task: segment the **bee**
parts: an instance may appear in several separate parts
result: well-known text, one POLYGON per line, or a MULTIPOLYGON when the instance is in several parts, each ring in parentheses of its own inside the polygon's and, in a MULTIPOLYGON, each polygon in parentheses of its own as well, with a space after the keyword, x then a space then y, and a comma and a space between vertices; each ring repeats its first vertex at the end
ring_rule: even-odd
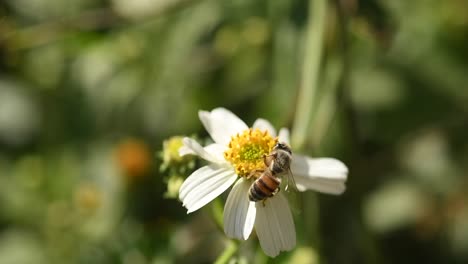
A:
MULTIPOLYGON (((292 152, 290 147, 284 143, 278 142, 273 148, 270 154, 264 157, 264 161, 266 168, 262 171, 255 171, 257 172, 261 172, 260 176, 254 181, 249 190, 249 200, 255 202, 260 201, 264 201, 268 198, 272 197, 277 194, 280 190, 281 177, 286 173, 290 173, 290 167, 292 159, 292 152)), ((291 178, 294 183, 294 179, 291 176, 291 178)))

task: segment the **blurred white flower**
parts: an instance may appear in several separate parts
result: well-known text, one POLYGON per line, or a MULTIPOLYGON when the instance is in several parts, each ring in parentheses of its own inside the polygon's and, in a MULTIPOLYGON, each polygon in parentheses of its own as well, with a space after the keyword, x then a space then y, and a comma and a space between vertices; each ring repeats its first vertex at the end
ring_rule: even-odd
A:
MULTIPOLYGON (((294 248, 296 243, 296 232, 291 212, 286 197, 281 192, 263 202, 251 202, 248 197, 248 191, 254 180, 246 178, 252 171, 264 169, 263 156, 269 154, 277 141, 289 144, 289 133, 287 129, 282 128, 276 138, 277 132, 270 123, 263 119, 257 119, 251 128, 230 111, 223 108, 216 108, 210 112, 204 111, 199 111, 199 118, 215 143, 203 147, 197 142, 189 138, 184 138, 184 144, 179 151, 181 155, 195 154, 211 163, 195 171, 185 180, 180 189, 179 197, 190 213, 199 209, 214 199, 234 184, 224 208, 224 229, 227 237, 246 240, 252 231, 254 226, 262 248, 268 256, 275 257, 282 251, 288 251, 294 248)), ((347 168, 341 161, 331 158, 321 158, 315 159, 293 153, 291 168, 299 191, 304 191, 309 189, 332 194, 341 194, 345 189, 345 183, 348 172, 347 168)))
POLYGON ((0 79, 0 140, 10 145, 19 145, 24 144, 30 141, 40 128, 41 122, 41 115, 40 110, 37 105, 32 96, 25 92, 26 88, 15 82, 12 82, 0 79))
POLYGON ((39 241, 38 237, 30 233, 20 230, 10 228, 1 232, 0 239, 0 263, 35 263, 39 264, 47 262, 44 244, 39 241))

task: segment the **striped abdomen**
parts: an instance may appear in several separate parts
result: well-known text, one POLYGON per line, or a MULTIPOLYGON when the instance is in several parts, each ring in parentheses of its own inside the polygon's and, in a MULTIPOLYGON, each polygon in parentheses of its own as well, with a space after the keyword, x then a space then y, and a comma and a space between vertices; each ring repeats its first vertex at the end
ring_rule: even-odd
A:
POLYGON ((255 180, 249 190, 249 200, 255 202, 260 201, 273 196, 277 193, 280 184, 280 180, 272 175, 271 170, 265 170, 259 178, 255 180))

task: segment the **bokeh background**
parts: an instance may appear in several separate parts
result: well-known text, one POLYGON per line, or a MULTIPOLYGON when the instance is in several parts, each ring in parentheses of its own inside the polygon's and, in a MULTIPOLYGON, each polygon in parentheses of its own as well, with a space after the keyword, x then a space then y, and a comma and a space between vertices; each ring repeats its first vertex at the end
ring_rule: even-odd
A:
MULTIPOLYGON (((228 242, 212 217, 213 205, 189 215, 174 196, 181 181, 201 162, 194 159, 179 160, 172 154, 178 140, 162 142, 174 136, 185 135, 206 139, 207 135, 197 117, 197 110, 224 106, 250 124, 258 117, 268 118, 275 126, 296 127, 298 111, 309 113, 306 138, 300 149, 307 155, 338 157, 350 167, 347 191, 341 196, 295 194, 292 203, 298 234, 297 248, 272 260, 264 256, 254 235, 246 242, 240 244, 229 263, 468 263, 468 0, 379 0, 310 0, 242 0, 226 1, 204 0, 7 0, 0 2, 0 264, 19 263, 211 263, 221 255, 228 242), (309 107, 298 109, 297 104, 305 85, 314 85, 309 107)), ((222 204, 223 197, 214 204, 222 204)))

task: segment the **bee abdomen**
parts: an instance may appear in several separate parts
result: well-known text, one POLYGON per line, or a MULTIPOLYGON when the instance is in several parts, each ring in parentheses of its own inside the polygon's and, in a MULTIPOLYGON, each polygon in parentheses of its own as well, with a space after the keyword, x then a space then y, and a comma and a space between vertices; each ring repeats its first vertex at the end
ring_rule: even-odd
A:
POLYGON ((254 182, 250 188, 249 193, 249 200, 252 201, 260 201, 273 196, 280 183, 278 179, 275 178, 275 177, 268 174, 264 174, 254 182))
POLYGON ((266 198, 267 196, 267 194, 263 193, 258 187, 255 183, 254 183, 251 187, 249 191, 249 200, 254 202, 262 200, 266 198))

